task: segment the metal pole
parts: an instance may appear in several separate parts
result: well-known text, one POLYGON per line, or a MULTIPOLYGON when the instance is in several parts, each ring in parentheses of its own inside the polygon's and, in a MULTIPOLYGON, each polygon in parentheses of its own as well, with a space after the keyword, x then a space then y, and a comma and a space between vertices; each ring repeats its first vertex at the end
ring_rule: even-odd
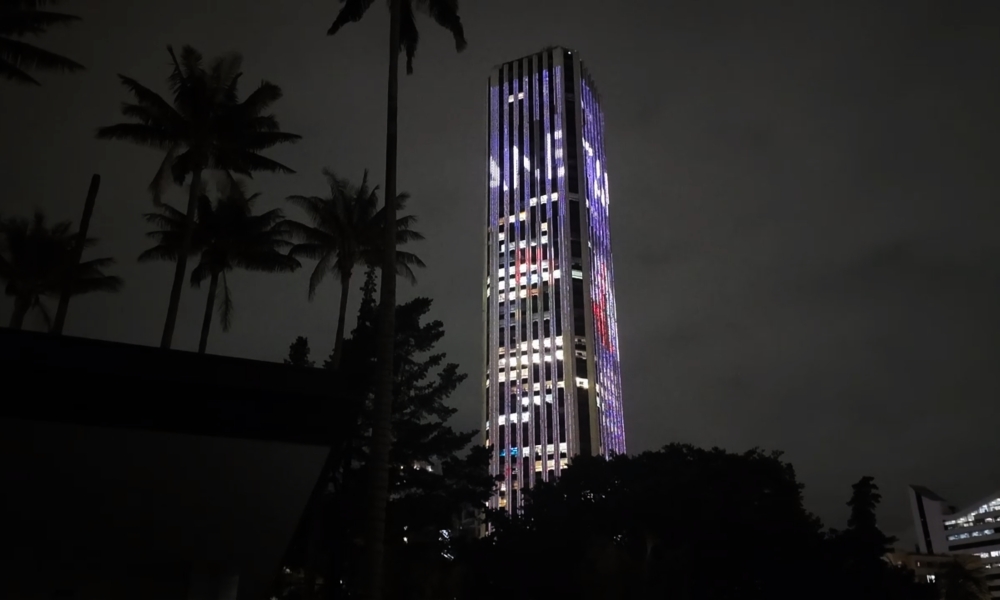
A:
POLYGON ((51 332, 57 335, 61 335, 64 326, 70 298, 72 292, 73 274, 82 259, 82 254, 88 234, 90 222, 100 184, 100 174, 94 174, 91 180, 78 233, 73 250, 72 262, 67 267, 65 279, 62 283, 63 286, 55 319, 51 332))

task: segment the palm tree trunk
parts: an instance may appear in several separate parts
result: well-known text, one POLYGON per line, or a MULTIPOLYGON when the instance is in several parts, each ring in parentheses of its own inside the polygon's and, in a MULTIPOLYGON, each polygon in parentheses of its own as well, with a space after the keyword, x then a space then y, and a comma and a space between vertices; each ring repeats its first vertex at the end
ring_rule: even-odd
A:
POLYGON ((341 275, 341 295, 339 309, 338 322, 332 360, 332 369, 335 371, 339 370, 343 346, 345 331, 347 306, 350 288, 351 272, 341 275))
POLYGON ((207 301, 203 321, 199 346, 198 353, 203 354, 206 352, 208 338, 211 326, 219 277, 219 273, 212 273, 207 301))
POLYGON ((181 243, 181 247, 177 258, 174 277, 169 300, 167 315, 161 339, 160 347, 170 349, 175 328, 178 310, 186 272, 187 261, 191 246, 194 228, 196 210, 202 172, 201 168, 197 168, 192 171, 192 179, 189 191, 189 197, 187 211, 185 217, 185 228, 181 243))
POLYGON ((93 212, 101 179, 99 174, 93 174, 88 191, 73 253, 73 257, 63 284, 54 323, 51 332, 57 335, 62 335, 73 285, 73 274, 82 259, 82 253, 88 236, 90 220, 93 212))
POLYGON ((365 534, 365 560, 363 564, 361 597, 367 600, 382 600, 384 578, 385 513, 388 497, 388 461, 392 442, 391 419, 393 399, 396 284, 395 253, 397 138, 398 66, 400 43, 400 0, 390 0, 389 66, 387 92, 387 134, 386 143, 384 251, 381 273, 380 301, 376 337, 377 376, 374 403, 371 450, 368 461, 368 497, 365 534))
POLYGON ((10 329, 18 330, 22 329, 23 325, 24 319, 31 305, 31 301, 20 298, 15 298, 14 307, 9 326, 10 329))

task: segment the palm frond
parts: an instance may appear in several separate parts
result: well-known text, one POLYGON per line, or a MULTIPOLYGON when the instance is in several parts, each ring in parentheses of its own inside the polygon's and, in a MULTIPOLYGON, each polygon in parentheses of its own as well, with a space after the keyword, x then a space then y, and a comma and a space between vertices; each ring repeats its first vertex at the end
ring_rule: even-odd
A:
POLYGON ((157 245, 142 252, 137 258, 138 262, 165 261, 176 261, 179 253, 179 239, 178 246, 168 245, 157 245))
MULTIPOLYGON (((299 135, 285 132, 275 131, 277 125, 276 121, 272 124, 268 124, 269 130, 258 131, 248 134, 241 144, 244 149, 256 152, 267 149, 279 144, 286 143, 295 143, 303 138, 299 135)), ((289 172, 293 173, 295 172, 287 167, 281 166, 289 172)), ((269 170, 267 169, 254 169, 257 170, 269 170)))
POLYGON ((295 245, 289 250, 288 255, 294 258, 305 258, 313 260, 321 260, 325 256, 330 253, 329 247, 323 244, 304 243, 295 245))
POLYGON ((183 227, 186 217, 185 213, 168 204, 164 203, 159 207, 160 213, 146 213, 142 216, 146 222, 166 229, 180 231, 183 227))
POLYGON ((0 55, 7 61, 12 59, 18 68, 32 68, 40 70, 47 70, 69 72, 84 70, 84 66, 70 59, 21 41, 8 38, 0 38, 0 55))
POLYGON ((152 111, 160 118, 171 118, 180 121, 182 117, 171 104, 147 87, 142 85, 136 80, 126 76, 119 74, 119 80, 134 97, 140 105, 147 108, 152 111))
MULTIPOLYGON (((275 233, 283 235, 287 232, 283 228, 283 223, 287 222, 281 209, 272 209, 254 217, 258 225, 262 229, 268 229, 275 228, 275 233)), ((247 199, 248 204, 252 203, 256 196, 247 199)))
POLYGON ((320 215, 322 212, 322 208, 325 201, 323 198, 315 196, 294 195, 286 197, 286 201, 289 201, 309 214, 310 218, 314 218, 314 215, 320 215))
POLYGON ((278 131, 280 128, 277 118, 273 115, 262 115, 245 118, 243 123, 249 131, 256 132, 271 132, 278 131))
POLYGON ((331 263, 334 255, 331 253, 326 253, 318 261, 310 277, 308 296, 310 301, 314 298, 316 290, 330 269, 331 263))
POLYGON ((162 199, 171 180, 173 173, 174 163, 177 155, 180 150, 180 145, 175 143, 171 143, 166 152, 156 173, 147 188, 151 194, 154 206, 163 206, 162 199))
POLYGON ((288 174, 295 174, 294 170, 278 162, 255 153, 247 152, 240 155, 232 164, 224 163, 220 166, 241 174, 249 176, 253 172, 278 172, 288 174))
POLYGON ((461 52, 467 48, 467 42, 458 9, 458 0, 415 0, 417 9, 427 13, 439 25, 452 33, 455 43, 456 51, 461 52))
POLYGON ((35 79, 22 70, 10 63, 0 57, 0 77, 12 81, 29 84, 40 85, 40 82, 35 79))
POLYGON ((413 73, 413 62, 419 43, 420 34, 416 24, 416 20, 411 0, 400 1, 400 51, 405 52, 406 58, 406 72, 408 75, 413 73))
POLYGON ((242 74, 242 57, 239 53, 231 52, 213 60, 209 70, 208 80, 210 88, 215 96, 211 99, 217 102, 230 103, 236 104, 238 92, 238 82, 242 74))
POLYGON ((0 35, 18 37, 26 35, 40 35, 52 26, 72 23, 81 20, 78 16, 33 9, 16 10, 17 6, 10 8, 5 6, 0 21, 0 35))
POLYGON ((256 90, 249 95, 240 105, 241 108, 246 115, 258 117, 261 112, 282 98, 283 93, 280 87, 267 81, 262 81, 256 90))
POLYGON ((176 185, 183 185, 192 173, 215 169, 231 177, 233 173, 249 176, 256 171, 295 173, 292 169, 258 153, 277 144, 296 142, 300 136, 280 131, 276 117, 260 113, 282 96, 280 87, 266 81, 241 104, 238 97, 242 60, 238 54, 226 55, 212 60, 206 69, 202 55, 190 46, 183 47, 179 55, 168 45, 168 51, 173 65, 167 81, 172 97, 165 99, 133 79, 120 75, 120 80, 136 101, 122 105, 122 114, 135 122, 98 129, 98 138, 124 140, 165 150, 166 154, 150 187, 156 205, 161 202, 163 193, 171 178, 176 185))
POLYGON ((249 253, 237 256, 234 261, 234 266, 248 271, 276 273, 277 272, 292 272, 301 267, 301 263, 293 257, 276 251, 263 251, 265 252, 249 253))
POLYGON ((78 271, 82 274, 96 272, 102 269, 115 265, 116 263, 115 259, 110 257, 104 257, 81 262, 77 267, 78 271))
POLYGON ((334 35, 344 26, 349 23, 360 21, 371 6, 374 0, 341 0, 343 6, 331 26, 327 31, 327 35, 334 35))
POLYGON ((426 267, 425 263, 418 257, 414 254, 408 252, 397 250, 396 255, 396 261, 397 275, 404 277, 412 284, 416 284, 416 276, 413 267, 423 268, 426 267))
POLYGON ((122 123, 116 125, 101 127, 97 129, 97 138, 108 140, 123 140, 160 149, 170 149, 176 142, 170 138, 166 132, 160 128, 138 123, 122 123))
POLYGON ((92 277, 74 280, 71 286, 72 294, 77 295, 95 292, 116 292, 120 290, 123 285, 123 281, 120 277, 114 276, 101 276, 99 277, 92 277))
POLYGON ((335 239, 328 232, 315 227, 312 227, 296 221, 287 220, 281 223, 282 229, 294 238, 301 240, 306 244, 320 245, 329 247, 335 244, 335 239))
POLYGON ((411 229, 397 227, 396 238, 396 242, 397 246, 416 241, 421 241, 426 238, 420 233, 411 229))
POLYGON ((85 69, 82 65, 68 58, 51 52, 17 39, 28 35, 37 36, 46 32, 50 27, 69 23, 79 20, 77 16, 41 10, 45 3, 38 0, 4 0, 0 6, 0 78, 19 83, 39 85, 39 82, 26 72, 30 69, 65 71, 77 71, 85 69))

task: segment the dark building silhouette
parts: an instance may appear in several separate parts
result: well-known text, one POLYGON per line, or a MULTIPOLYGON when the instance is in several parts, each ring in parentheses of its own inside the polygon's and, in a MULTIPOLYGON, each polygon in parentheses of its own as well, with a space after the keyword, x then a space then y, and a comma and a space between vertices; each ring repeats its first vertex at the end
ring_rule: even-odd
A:
POLYGON ((267 597, 328 450, 324 443, 338 433, 323 426, 332 422, 328 410, 333 392, 327 371, 65 337, 0 330, 0 365, 9 389, 0 409, 0 478, 3 482, 4 511, 0 539, 0 597, 13 600, 69 598, 76 600, 235 599, 267 597))

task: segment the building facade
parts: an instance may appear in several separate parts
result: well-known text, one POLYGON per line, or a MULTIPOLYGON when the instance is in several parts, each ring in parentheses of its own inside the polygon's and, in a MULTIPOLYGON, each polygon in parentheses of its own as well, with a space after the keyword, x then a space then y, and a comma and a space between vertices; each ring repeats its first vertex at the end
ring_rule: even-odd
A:
POLYGON ((907 568, 913 572, 915 580, 919 582, 938 583, 953 562, 957 560, 974 575, 984 571, 988 562, 976 555, 923 554, 916 552, 894 551, 886 555, 886 560, 893 565, 907 568))
POLYGON ((921 554, 968 555, 980 558, 992 598, 1000 598, 1000 490, 980 501, 964 507, 956 507, 932 491, 922 486, 910 486, 910 500, 918 548, 921 554))
POLYGON ((489 81, 489 128, 488 203, 486 231, 484 427, 485 443, 493 450, 491 472, 505 477, 490 505, 514 511, 523 502, 522 491, 538 482, 556 478, 573 455, 612 455, 626 452, 609 222, 609 185, 604 144, 604 121, 596 88, 575 51, 554 47, 496 67, 489 81))

